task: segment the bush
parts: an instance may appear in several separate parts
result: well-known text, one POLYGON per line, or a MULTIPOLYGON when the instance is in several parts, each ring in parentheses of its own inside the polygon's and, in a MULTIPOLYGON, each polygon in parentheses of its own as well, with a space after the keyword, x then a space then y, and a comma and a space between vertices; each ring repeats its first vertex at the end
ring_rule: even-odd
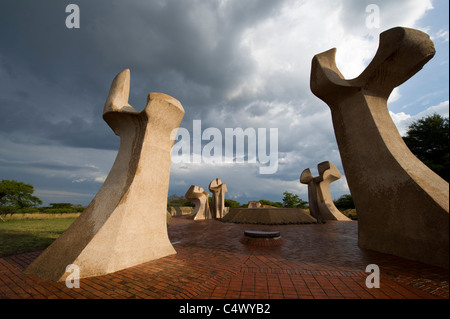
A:
POLYGON ((357 220, 357 213, 355 209, 346 209, 348 210, 343 210, 342 212, 344 215, 352 220, 357 220))
POLYGON ((351 195, 350 194, 347 194, 343 195, 336 200, 334 202, 335 206, 339 209, 345 210, 350 209, 355 209, 355 206, 351 195))
POLYGON ((74 206, 70 203, 50 203, 49 205, 53 208, 71 208, 74 206))
POLYGON ((259 201, 261 204, 262 205, 275 206, 273 207, 283 208, 283 204, 280 202, 274 202, 267 200, 259 200, 259 201))
POLYGON ((52 214, 59 214, 72 213, 75 211, 71 208, 43 208, 45 209, 41 209, 42 214, 43 213, 52 214))
POLYGON ((45 213, 54 214, 75 213, 80 213, 84 211, 85 207, 80 204, 62 203, 50 203, 51 207, 44 207, 40 208, 40 212, 45 213))
POLYGON ((225 207, 239 207, 243 206, 238 202, 230 199, 225 199, 225 207))
POLYGON ((14 207, 10 206, 0 206, 0 215, 8 215, 8 214, 12 215, 12 214, 16 213, 16 209, 14 207))
POLYGON ((54 207, 32 207, 18 208, 11 206, 0 206, 0 215, 24 214, 35 214, 39 213, 50 214, 63 214, 78 213, 82 213, 85 209, 85 207, 79 204, 75 205, 70 204, 70 207, 63 208, 63 207, 56 208, 54 207))
POLYGON ((40 212, 40 208, 38 207, 28 207, 26 208, 16 209, 16 213, 27 214, 37 213, 40 212))
POLYGON ((183 196, 178 196, 175 194, 169 196, 168 199, 167 207, 181 207, 185 206, 190 207, 194 207, 195 205, 195 204, 188 200, 183 196))
POLYGON ((302 200, 298 195, 286 191, 282 194, 284 195, 283 200, 283 206, 287 208, 300 208, 305 209, 303 208, 308 208, 308 202, 302 200))
POLYGON ((76 212, 80 212, 80 213, 84 211, 85 209, 85 207, 80 204, 75 204, 77 205, 73 205, 73 210, 76 212))

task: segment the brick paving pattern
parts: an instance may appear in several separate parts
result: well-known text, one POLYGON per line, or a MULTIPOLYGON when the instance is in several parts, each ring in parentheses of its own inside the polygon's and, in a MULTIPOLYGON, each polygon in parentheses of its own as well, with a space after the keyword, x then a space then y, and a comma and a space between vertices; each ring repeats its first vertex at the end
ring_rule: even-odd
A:
POLYGON ((80 280, 80 288, 67 288, 64 282, 55 283, 24 274, 23 270, 39 255, 41 251, 0 258, 0 299, 113 299, 122 298, 181 299, 444 299, 449 299, 448 270, 388 255, 361 249, 357 246, 357 222, 329 222, 325 224, 285 225, 251 225, 224 223, 217 221, 193 221, 177 216, 169 228, 169 236, 178 254, 146 263, 111 274, 80 280), (281 246, 246 245, 242 240, 244 230, 280 231, 283 241, 281 246), (377 264, 380 269, 380 288, 367 289, 365 282, 368 275, 365 271, 367 264, 377 264))

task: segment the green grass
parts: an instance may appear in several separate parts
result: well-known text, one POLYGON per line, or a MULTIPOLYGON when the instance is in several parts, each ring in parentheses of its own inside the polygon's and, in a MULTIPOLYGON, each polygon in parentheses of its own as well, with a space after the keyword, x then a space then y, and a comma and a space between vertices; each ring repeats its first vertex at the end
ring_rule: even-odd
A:
POLYGON ((75 218, 57 218, 53 219, 7 219, 5 222, 0 220, 0 257, 12 255, 46 248, 57 238, 71 225, 75 218))

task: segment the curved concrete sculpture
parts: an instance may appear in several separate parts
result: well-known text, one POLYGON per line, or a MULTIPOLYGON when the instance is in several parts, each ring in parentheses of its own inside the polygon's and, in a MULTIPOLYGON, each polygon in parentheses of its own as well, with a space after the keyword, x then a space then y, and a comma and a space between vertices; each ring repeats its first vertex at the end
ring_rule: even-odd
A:
POLYGON ((422 68, 435 54, 434 46, 428 35, 418 30, 397 27, 381 33, 378 51, 370 64, 356 79, 345 80, 335 64, 335 48, 317 55, 312 59, 311 82, 311 89, 314 94, 328 104, 331 110, 334 129, 345 173, 358 214, 359 242, 360 247, 403 257, 448 268, 449 258, 449 184, 432 171, 412 154, 402 139, 388 112, 387 99, 394 88, 407 80, 422 68))
POLYGON ((194 185, 192 185, 185 194, 185 198, 195 204, 194 210, 188 217, 197 220, 202 220, 211 219, 211 215, 209 207, 209 203, 208 199, 210 194, 202 188, 194 185))
POLYGON ((308 185, 308 196, 310 213, 319 223, 323 223, 327 220, 349 221, 351 220, 341 213, 335 206, 330 193, 329 184, 341 178, 341 175, 338 169, 329 161, 326 161, 318 164, 319 176, 315 177, 314 178, 309 168, 305 169, 300 176, 300 182, 308 185))
POLYGON ((215 178, 209 185, 209 190, 213 193, 211 205, 210 207, 213 218, 217 218, 219 219, 223 217, 224 216, 225 204, 225 194, 227 190, 226 184, 222 182, 220 178, 215 178))
POLYGON ((114 80, 104 107, 103 118, 120 138, 120 146, 116 159, 110 172, 99 192, 79 218, 26 269, 26 273, 36 275, 42 278, 57 281, 64 280, 68 275, 65 271, 67 265, 74 264, 80 267, 80 278, 107 274, 142 263, 176 253, 168 238, 166 220, 167 199, 171 160, 171 151, 174 141, 170 139, 170 132, 178 127, 184 115, 184 110, 179 101, 167 95, 159 93, 149 93, 145 110, 138 112, 128 104, 130 80, 130 71, 127 69, 118 74, 114 80))

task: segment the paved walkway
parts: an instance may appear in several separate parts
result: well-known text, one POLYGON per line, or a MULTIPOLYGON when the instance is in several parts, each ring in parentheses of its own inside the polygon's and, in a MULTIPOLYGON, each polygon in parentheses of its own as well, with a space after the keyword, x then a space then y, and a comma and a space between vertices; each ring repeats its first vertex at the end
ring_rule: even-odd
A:
POLYGON ((288 225, 278 226, 234 224, 215 221, 191 221, 178 216, 172 219, 172 224, 169 228, 169 236, 178 254, 129 268, 112 274, 80 280, 80 288, 67 288, 64 283, 56 283, 42 280, 34 276, 26 275, 22 272, 41 252, 35 252, 0 258, 0 298, 24 299, 71 298, 151 298, 208 299, 212 298, 243 299, 338 299, 438 299, 449 299, 448 270, 384 254, 363 250, 357 247, 357 222, 330 222, 320 225, 288 225), (239 241, 246 229, 261 230, 280 230, 283 242, 281 246, 270 247, 245 245, 239 241), (378 264, 381 273, 380 288, 367 289, 365 282, 368 275, 365 271, 367 264, 378 264))

